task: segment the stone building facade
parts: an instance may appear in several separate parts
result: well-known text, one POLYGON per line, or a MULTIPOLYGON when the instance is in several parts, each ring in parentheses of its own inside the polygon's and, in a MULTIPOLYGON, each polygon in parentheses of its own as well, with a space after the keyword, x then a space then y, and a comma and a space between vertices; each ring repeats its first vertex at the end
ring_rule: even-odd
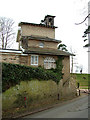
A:
POLYGON ((20 31, 19 29, 17 37, 17 41, 19 44, 19 50, 1 50, 0 52, 0 56, 2 56, 2 60, 0 62, 2 61, 3 62, 13 63, 20 64, 24 65, 37 67, 40 66, 44 67, 46 69, 56 68, 56 61, 58 58, 58 56, 62 56, 64 57, 63 62, 63 68, 62 72, 64 73, 63 78, 64 79, 66 79, 70 77, 70 56, 71 54, 67 52, 63 51, 57 49, 58 44, 62 43, 61 42, 60 40, 55 39, 55 29, 58 28, 54 26, 54 20, 55 16, 48 15, 46 16, 45 17, 43 21, 42 19, 42 23, 38 24, 32 23, 23 22, 19 23, 20 31))

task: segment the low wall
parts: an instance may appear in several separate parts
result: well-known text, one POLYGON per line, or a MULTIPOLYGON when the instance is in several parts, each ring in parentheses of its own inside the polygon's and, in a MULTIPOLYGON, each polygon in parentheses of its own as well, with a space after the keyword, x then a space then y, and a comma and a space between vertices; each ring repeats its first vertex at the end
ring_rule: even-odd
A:
POLYGON ((9 118, 9 115, 13 115, 17 114, 18 110, 20 110, 21 107, 21 110, 24 109, 23 112, 26 112, 27 110, 31 111, 45 107, 53 104, 57 102, 58 98, 58 93, 60 96, 59 95, 60 100, 64 98, 71 97, 72 97, 76 96, 75 81, 72 77, 71 79, 70 79, 64 84, 62 79, 58 85, 53 81, 52 80, 46 81, 42 81, 34 80, 27 82, 23 81, 19 84, 21 85, 16 85, 16 86, 11 88, 5 92, 3 93, 2 98, 2 104, 3 116, 8 116, 9 118), (25 103, 24 101, 24 97, 26 97, 26 108, 24 108, 25 103), (9 112, 9 113, 7 112, 8 110, 9 112), (13 114, 11 113, 13 112, 13 114), (16 101, 18 102, 15 102, 16 101), (12 110, 13 108, 13 111, 12 110))

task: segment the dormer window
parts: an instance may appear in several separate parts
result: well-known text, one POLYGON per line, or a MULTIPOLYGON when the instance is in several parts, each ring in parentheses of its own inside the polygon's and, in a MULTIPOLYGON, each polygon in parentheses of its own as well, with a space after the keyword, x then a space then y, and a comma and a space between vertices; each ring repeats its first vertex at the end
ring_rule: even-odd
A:
POLYGON ((40 48, 43 48, 44 47, 44 43, 41 42, 39 45, 40 48))

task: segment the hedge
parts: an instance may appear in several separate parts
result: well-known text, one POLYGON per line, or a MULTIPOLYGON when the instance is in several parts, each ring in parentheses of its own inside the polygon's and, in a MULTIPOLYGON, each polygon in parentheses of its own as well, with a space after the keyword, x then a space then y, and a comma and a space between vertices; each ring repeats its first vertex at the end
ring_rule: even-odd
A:
POLYGON ((52 70, 45 70, 44 68, 38 67, 34 68, 36 67, 31 67, 17 64, 3 63, 2 64, 2 90, 3 92, 10 88, 11 87, 17 85, 15 84, 20 84, 21 81, 29 81, 33 79, 44 80, 52 80, 56 82, 57 83, 59 82, 58 73, 57 73, 52 70))

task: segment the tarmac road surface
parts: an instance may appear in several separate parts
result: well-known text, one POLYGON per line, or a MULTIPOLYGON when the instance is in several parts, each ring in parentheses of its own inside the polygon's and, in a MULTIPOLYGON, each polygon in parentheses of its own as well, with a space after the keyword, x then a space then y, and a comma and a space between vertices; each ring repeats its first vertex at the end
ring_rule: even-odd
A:
POLYGON ((88 107, 89 109, 88 102, 89 96, 87 95, 82 97, 81 97, 73 101, 73 100, 69 102, 62 105, 59 105, 47 110, 40 112, 30 115, 23 117, 24 118, 88 118, 88 107))

